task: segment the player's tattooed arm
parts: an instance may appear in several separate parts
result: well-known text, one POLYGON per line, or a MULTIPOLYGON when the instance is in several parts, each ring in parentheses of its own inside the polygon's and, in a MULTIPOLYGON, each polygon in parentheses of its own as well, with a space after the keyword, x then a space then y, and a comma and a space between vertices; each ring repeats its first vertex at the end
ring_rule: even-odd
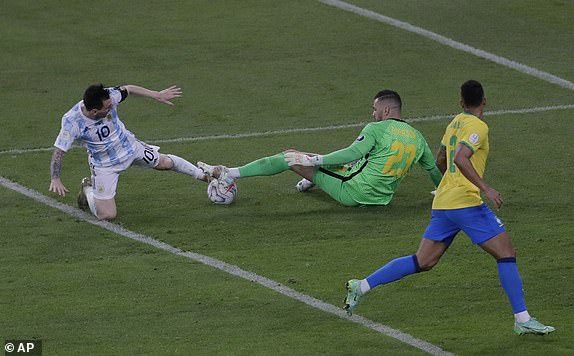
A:
POLYGON ((65 196, 65 193, 69 191, 63 184, 60 179, 62 164, 62 160, 65 152, 58 148, 54 148, 54 152, 53 153, 50 167, 51 179, 49 191, 54 192, 61 196, 65 196))
POLYGON ((52 179, 56 178, 60 178, 62 165, 62 160, 65 152, 58 148, 54 148, 54 152, 53 153, 50 167, 51 177, 52 179))

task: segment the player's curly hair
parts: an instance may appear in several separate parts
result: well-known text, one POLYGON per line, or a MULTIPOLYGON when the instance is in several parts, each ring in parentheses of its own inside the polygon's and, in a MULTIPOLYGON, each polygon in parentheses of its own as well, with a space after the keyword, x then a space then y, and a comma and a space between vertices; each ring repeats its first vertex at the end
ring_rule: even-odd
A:
POLYGON ((469 80, 462 84, 461 89, 461 97, 465 106, 472 107, 476 107, 480 106, 484 98, 484 91, 482 85, 478 81, 474 80, 469 80))
POLYGON ((108 92, 105 88, 103 84, 99 83, 90 86, 86 89, 84 94, 83 101, 85 106, 87 110, 97 109, 101 109, 103 106, 103 101, 109 99, 110 97, 108 92))

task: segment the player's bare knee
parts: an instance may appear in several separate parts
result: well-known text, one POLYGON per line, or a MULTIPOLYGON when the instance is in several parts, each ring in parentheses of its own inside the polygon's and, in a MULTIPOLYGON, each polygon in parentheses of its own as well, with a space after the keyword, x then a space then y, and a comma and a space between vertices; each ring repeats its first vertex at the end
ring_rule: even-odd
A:
POLYGON ((106 207, 98 209, 97 210, 97 218, 100 220, 105 220, 109 221, 115 219, 117 215, 117 211, 115 207, 116 206, 112 207, 106 207))
POLYGON ((110 221, 116 218, 117 215, 116 212, 105 212, 101 213, 98 213, 98 219, 101 220, 110 221))

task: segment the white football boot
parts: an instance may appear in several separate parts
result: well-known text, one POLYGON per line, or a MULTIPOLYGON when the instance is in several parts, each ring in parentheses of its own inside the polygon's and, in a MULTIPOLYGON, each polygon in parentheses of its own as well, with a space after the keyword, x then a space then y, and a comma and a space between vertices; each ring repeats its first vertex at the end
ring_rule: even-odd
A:
POLYGON ((299 181, 296 185, 296 189, 300 192, 305 192, 315 186, 316 185, 312 182, 304 178, 303 179, 299 181))
POLYGON ((220 183, 225 185, 227 187, 231 186, 234 182, 233 178, 229 177, 229 170, 227 167, 220 165, 213 166, 202 162, 197 162, 197 166, 206 174, 211 177, 217 179, 220 183))

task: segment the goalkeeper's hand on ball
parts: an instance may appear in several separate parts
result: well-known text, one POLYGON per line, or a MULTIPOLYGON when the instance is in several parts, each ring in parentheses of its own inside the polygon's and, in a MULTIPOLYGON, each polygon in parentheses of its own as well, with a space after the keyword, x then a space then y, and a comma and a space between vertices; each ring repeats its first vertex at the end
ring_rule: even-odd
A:
POLYGON ((308 166, 320 166, 322 163, 322 155, 312 155, 304 153, 298 152, 286 152, 285 155, 285 159, 289 166, 297 165, 308 166))

